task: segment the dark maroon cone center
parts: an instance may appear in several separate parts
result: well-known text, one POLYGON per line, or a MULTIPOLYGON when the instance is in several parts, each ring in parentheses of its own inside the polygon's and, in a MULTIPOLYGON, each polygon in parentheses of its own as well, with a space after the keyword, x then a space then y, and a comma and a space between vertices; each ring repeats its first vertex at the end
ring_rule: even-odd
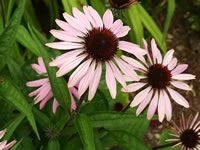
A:
POLYGON ((189 148, 195 148, 197 144, 200 144, 198 143, 199 137, 197 132, 196 132, 192 129, 188 129, 184 131, 180 137, 182 144, 189 148))
POLYGON ((115 35, 110 31, 104 28, 104 29, 94 29, 90 31, 89 32, 85 38, 85 48, 88 53, 90 56, 98 61, 105 61, 110 60, 113 58, 117 51, 118 47, 118 41, 115 35))
POLYGON ((163 89, 170 85, 171 75, 170 71, 166 68, 168 67, 164 67, 160 64, 156 64, 154 65, 149 68, 149 72, 147 74, 148 79, 148 83, 154 88, 159 89, 163 89))

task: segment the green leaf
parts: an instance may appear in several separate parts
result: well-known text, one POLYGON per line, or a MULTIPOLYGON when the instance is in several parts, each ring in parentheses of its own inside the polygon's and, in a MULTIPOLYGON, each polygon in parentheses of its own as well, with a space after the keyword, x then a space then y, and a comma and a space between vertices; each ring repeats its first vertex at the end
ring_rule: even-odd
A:
POLYGON ((95 133, 94 136, 95 146, 95 150, 103 150, 103 148, 104 150, 103 145, 100 139, 100 136, 97 129, 93 132, 95 133))
POLYGON ((148 127, 149 123, 149 122, 144 115, 141 115, 137 117, 136 118, 135 113, 131 113, 115 112, 98 112, 94 113, 88 114, 91 124, 94 127, 103 127, 109 129, 118 129, 128 131, 135 134, 138 138, 142 139, 148 127), (139 128, 140 130, 137 129, 139 128))
POLYGON ((75 125, 77 129, 81 139, 84 149, 85 150, 95 150, 94 137, 93 133, 93 129, 87 116, 83 114, 78 115, 80 114, 76 115, 75 118, 75 125))
POLYGON ((153 20, 151 16, 148 13, 142 6, 143 5, 137 4, 137 6, 140 16, 142 22, 146 28, 152 35, 155 39, 160 47, 165 54, 166 50, 166 43, 164 42, 162 42, 163 36, 160 30, 156 24, 153 20))
POLYGON ((110 131, 110 133, 117 142, 122 149, 125 150, 150 150, 150 148, 149 148, 140 140, 135 136, 132 134, 131 134, 128 132, 117 130, 115 131, 110 131))
POLYGON ((50 139, 48 142, 47 150, 60 150, 60 144, 58 140, 56 139, 50 139))
POLYGON ((70 0, 62 0, 62 4, 65 10, 65 12, 66 12, 70 15, 72 15, 72 7, 69 1, 70 0))
POLYGON ((14 7, 15 0, 10 0, 8 6, 6 17, 6 22, 9 22, 9 19, 11 14, 13 10, 13 5, 14 7))
POLYGON ((105 11, 106 10, 105 5, 103 1, 104 0, 90 0, 90 2, 92 6, 100 15, 102 17, 105 11))
POLYGON ((168 29, 170 24, 175 10, 175 4, 176 6, 175 1, 176 0, 168 0, 168 12, 166 20, 164 26, 163 37, 162 41, 164 42, 167 34, 168 29))
MULTIPOLYGON (((34 117, 32 111, 32 107, 27 101, 23 95, 14 84, 15 83, 12 83, 10 79, 6 78, 3 82, 0 82, 0 94, 3 99, 7 101, 6 102, 13 104, 15 107, 17 109, 25 115, 26 115, 27 118, 32 127, 36 134, 38 138, 39 139, 40 139, 39 134, 37 130, 37 128, 34 117)), ((4 77, 0 76, 1 79, 4 77)))
POLYGON ((62 107, 66 110, 70 111, 71 103, 71 99, 67 85, 65 80, 64 77, 56 77, 56 73, 57 69, 54 67, 49 67, 49 65, 48 65, 51 60, 50 56, 46 49, 47 48, 43 46, 38 38, 35 34, 35 33, 29 25, 29 29, 31 33, 33 38, 37 44, 39 50, 44 61, 44 62, 48 75, 51 84, 51 88, 53 92, 54 96, 61 106, 62 107))
POLYGON ((136 42, 141 46, 143 46, 143 42, 142 39, 144 36, 143 30, 143 26, 141 21, 139 12, 138 11, 138 7, 137 5, 133 5, 128 9, 129 21, 131 26, 129 27, 131 27, 130 34, 129 34, 131 39, 132 39, 133 42, 133 37, 131 37, 135 35, 136 42))
POLYGON ((25 116, 24 114, 21 114, 14 119, 9 122, 5 125, 5 128, 7 128, 7 131, 3 138, 4 139, 9 140, 12 135, 20 123, 21 123, 25 116))
MULTIPOLYGON (((170 133, 173 134, 175 133, 170 129, 169 129, 165 131, 161 134, 160 139, 160 145, 164 145, 169 144, 174 142, 166 142, 165 140, 169 139, 173 139, 175 138, 169 135, 170 133)), ((179 146, 175 148, 171 148, 172 145, 169 145, 169 147, 162 148, 162 150, 180 150, 181 146, 179 146)))
POLYGON ((21 21, 22 16, 24 11, 25 3, 26 5, 26 0, 21 0, 19 3, 19 4, 7 27, 0 36, 0 71, 4 67, 7 62, 7 61, 12 50, 12 47, 14 43, 17 31, 16 29, 17 29, 21 21))
POLYGON ((47 115, 35 108, 33 108, 33 112, 36 118, 36 120, 40 125, 43 129, 45 129, 51 125, 53 124, 50 119, 49 119, 47 115))
POLYGON ((20 25, 17 30, 16 40, 22 45, 32 52, 34 54, 37 56, 40 56, 40 53, 37 46, 35 42, 32 38, 28 31, 24 26, 20 25))

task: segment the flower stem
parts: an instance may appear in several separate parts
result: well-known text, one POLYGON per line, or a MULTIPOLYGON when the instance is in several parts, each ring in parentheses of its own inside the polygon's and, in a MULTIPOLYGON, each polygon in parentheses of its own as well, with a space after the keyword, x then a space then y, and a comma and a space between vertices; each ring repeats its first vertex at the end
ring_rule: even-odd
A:
POLYGON ((163 145, 157 146, 152 148, 152 150, 156 150, 168 147, 172 146, 177 143, 174 142, 172 143, 171 143, 163 145))
POLYGON ((64 130, 69 127, 74 117, 75 113, 79 113, 81 104, 83 103, 85 95, 86 95, 86 91, 81 97, 79 101, 75 111, 73 111, 70 117, 66 123, 65 127, 62 129, 64 130))
POLYGON ((121 112, 125 112, 129 109, 130 105, 132 102, 132 100, 131 100, 126 107, 123 108, 121 112))

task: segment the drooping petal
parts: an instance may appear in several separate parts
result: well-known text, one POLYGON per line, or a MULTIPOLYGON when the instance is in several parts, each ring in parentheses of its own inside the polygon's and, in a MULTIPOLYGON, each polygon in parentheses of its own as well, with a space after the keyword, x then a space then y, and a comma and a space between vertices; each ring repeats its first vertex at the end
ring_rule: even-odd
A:
POLYGON ((102 64, 99 62, 98 62, 96 70, 94 75, 93 78, 90 83, 89 88, 88 100, 91 100, 94 96, 96 92, 97 88, 99 84, 102 72, 102 64))
POLYGON ((3 137, 7 130, 8 129, 3 129, 5 130, 1 130, 0 133, 0 139, 3 137))
POLYGON ((106 83, 112 97, 114 100, 116 97, 116 82, 114 74, 109 64, 110 63, 105 62, 106 68, 106 83))
POLYGON ((45 95, 47 96, 43 98, 40 104, 40 109, 43 109, 47 102, 52 98, 53 94, 50 90, 47 95, 45 95))
POLYGON ((162 122, 164 118, 165 114, 165 110, 166 112, 165 107, 165 100, 164 95, 162 91, 160 91, 160 94, 158 102, 158 111, 159 121, 162 122))
POLYGON ((153 94, 153 90, 151 90, 148 95, 147 95, 139 106, 136 112, 136 116, 138 116, 146 107, 149 103, 151 99, 153 94))
POLYGON ((73 69, 79 64, 80 64, 80 62, 88 55, 83 55, 85 54, 82 55, 75 58, 77 59, 73 59, 75 60, 71 62, 66 64, 63 64, 57 72, 56 75, 58 77, 62 76, 67 73, 71 71, 73 69))
POLYGON ((126 89, 127 87, 126 83, 121 73, 115 64, 111 61, 108 62, 113 72, 115 77, 120 84, 126 89))
POLYGON ((151 87, 147 87, 147 88, 138 93, 134 98, 130 106, 133 107, 134 107, 141 103, 150 91, 151 89, 151 87))
POLYGON ((171 62, 168 64, 167 68, 170 70, 174 69, 177 64, 177 58, 173 58, 171 62))
POLYGON ((121 91, 124 92, 134 92, 140 89, 146 85, 146 83, 136 82, 138 83, 133 83, 128 85, 127 88, 127 89, 122 88, 121 91))
POLYGON ((47 72, 43 70, 40 66, 41 65, 35 64, 31 64, 31 67, 39 74, 43 74, 47 72))
POLYGON ((45 65, 43 61, 42 57, 38 57, 38 62, 40 67, 42 71, 43 72, 47 72, 46 69, 45 65))
POLYGON ((166 54, 163 61, 163 65, 166 66, 170 63, 173 57, 174 52, 173 48, 172 50, 169 50, 166 54))
POLYGON ((16 144, 16 140, 13 140, 13 141, 9 143, 4 147, 3 148, 2 150, 9 150, 12 146, 16 144))
POLYGON ((188 66, 187 64, 182 64, 178 65, 175 69, 172 70, 171 74, 174 75, 179 74, 186 70, 188 66))
POLYGON ((163 92, 163 93, 165 105, 164 104, 165 108, 165 112, 167 120, 168 121, 170 121, 172 116, 172 109, 171 102, 168 95, 164 89, 163 92))
POLYGON ((183 80, 191 80, 196 78, 196 76, 191 74, 175 74, 177 75, 173 75, 172 78, 172 79, 183 80))
POLYGON ((125 51, 134 55, 144 55, 147 53, 145 51, 141 49, 138 45, 128 42, 124 41, 119 41, 119 46, 118 46, 120 49, 125 51))
POLYGON ((81 97, 87 89, 90 83, 91 79, 93 79, 94 73, 96 62, 97 61, 93 61, 88 70, 88 71, 80 81, 78 88, 78 92, 81 97))
POLYGON ((49 79, 47 78, 43 78, 45 79, 41 79, 33 81, 27 82, 26 85, 30 87, 37 87, 42 85, 46 83, 47 82, 49 82, 49 79))
POLYGON ((147 114, 147 119, 150 120, 152 118, 156 111, 158 103, 158 92, 156 89, 155 94, 149 106, 149 108, 147 114))
POLYGON ((172 98, 172 100, 173 98, 175 102, 187 108, 189 108, 189 103, 188 103, 186 99, 185 101, 185 98, 177 92, 174 90, 168 87, 167 88, 167 89, 169 92, 172 98))
POLYGON ((59 104, 55 98, 54 97, 52 108, 54 115, 56 112, 57 108, 59 105, 59 104))
POLYGON ((75 84, 76 86, 76 84, 85 74, 88 70, 90 64, 92 60, 92 58, 89 59, 80 65, 72 74, 69 79, 68 83, 68 87, 73 87, 75 84))
POLYGON ((108 9, 104 14, 103 19, 104 24, 105 28, 110 29, 113 23, 113 16, 112 11, 108 9))
POLYGON ((172 81, 171 83, 174 87, 185 90, 192 90, 189 85, 186 84, 186 83, 178 81, 172 81))

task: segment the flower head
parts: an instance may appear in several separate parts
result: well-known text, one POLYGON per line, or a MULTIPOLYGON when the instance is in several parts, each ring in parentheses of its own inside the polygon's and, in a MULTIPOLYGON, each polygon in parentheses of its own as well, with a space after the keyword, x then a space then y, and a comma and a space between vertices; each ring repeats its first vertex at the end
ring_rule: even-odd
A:
POLYGON ((112 98, 116 98, 116 80, 126 89, 126 84, 124 79, 122 73, 128 76, 134 80, 139 80, 138 76, 131 66, 124 61, 119 58, 116 54, 120 49, 129 53, 133 54, 137 57, 142 57, 146 52, 138 47, 139 46, 129 42, 123 41, 119 41, 119 38, 127 35, 130 29, 128 26, 124 26, 121 20, 119 19, 114 22, 113 17, 111 10, 107 10, 104 15, 102 20, 98 13, 92 7, 88 6, 89 7, 83 6, 84 13, 80 12, 76 7, 72 9, 74 17, 67 14, 68 13, 63 13, 66 22, 60 20, 56 20, 56 22, 63 30, 53 30, 49 31, 58 39, 63 41, 61 42, 57 42, 45 44, 49 47, 61 50, 67 50, 69 51, 55 58, 49 65, 59 67, 59 69, 55 76, 59 77, 68 73, 74 69, 76 70, 71 74, 69 79, 68 86, 71 87, 78 83, 79 83, 78 90, 80 97, 87 89, 89 87, 88 99, 91 100, 94 96, 96 92, 102 73, 102 64, 105 64, 106 68, 106 82, 112 98))
MULTIPOLYGON (((39 87, 38 89, 30 93, 29 94, 30 97, 35 96, 37 96, 34 99, 36 104, 40 102, 40 109, 42 109, 45 105, 53 96, 53 92, 52 92, 50 83, 44 63, 42 57, 38 57, 38 63, 40 64, 32 64, 32 67, 38 74, 43 75, 44 75, 44 78, 42 79, 37 80, 28 82, 25 84, 30 87, 39 87)), ((75 87, 71 87, 70 89, 69 87, 69 91, 71 98, 71 103, 72 101, 71 108, 71 109, 75 109, 76 107, 75 101, 74 100, 73 95, 77 97, 79 100, 78 92, 76 88, 75 87)), ((56 113, 56 110, 59 105, 55 97, 53 100, 53 105, 52 107, 53 113, 56 113)))
MULTIPOLYGON (((16 142, 16 140, 14 140, 11 142, 7 144, 7 140, 3 140, 5 141, 0 142, 0 150, 7 150, 11 148, 16 142)), ((0 131, 0 139, 3 137, 7 130, 8 129, 3 129, 5 130, 0 131)))
POLYGON ((172 114, 172 108, 171 104, 170 97, 177 103, 187 108, 190 107, 188 103, 183 96, 182 96, 177 92, 170 87, 175 87, 179 89, 188 90, 192 89, 185 83, 179 80, 190 80, 195 79, 194 75, 182 73, 187 69, 188 65, 184 64, 177 65, 177 59, 173 57, 174 50, 169 50, 163 59, 160 51, 157 47, 154 39, 152 39, 151 44, 152 54, 152 58, 148 51, 147 44, 144 39, 144 46, 147 52, 148 60, 148 64, 145 59, 142 58, 140 59, 142 63, 140 63, 132 59, 125 56, 121 57, 130 64, 140 72, 144 74, 141 78, 140 82, 130 84, 127 88, 129 90, 122 89, 122 91, 127 92, 134 92, 142 88, 142 91, 137 94, 134 98, 130 106, 133 107, 139 105, 137 110, 136 115, 138 115, 146 108, 149 103, 149 107, 147 117, 150 120, 158 109, 159 121, 162 122, 166 114, 166 119, 170 122, 172 114))
POLYGON ((168 142, 172 142, 176 143, 171 147, 173 148, 177 147, 181 145, 181 150, 187 150, 200 149, 200 121, 197 122, 197 119, 199 114, 198 112, 192 121, 192 115, 189 116, 188 120, 185 120, 185 118, 183 114, 182 113, 182 118, 180 120, 180 127, 174 122, 172 121, 174 125, 174 127, 172 129, 174 133, 175 134, 169 134, 174 138, 165 140, 168 142))

